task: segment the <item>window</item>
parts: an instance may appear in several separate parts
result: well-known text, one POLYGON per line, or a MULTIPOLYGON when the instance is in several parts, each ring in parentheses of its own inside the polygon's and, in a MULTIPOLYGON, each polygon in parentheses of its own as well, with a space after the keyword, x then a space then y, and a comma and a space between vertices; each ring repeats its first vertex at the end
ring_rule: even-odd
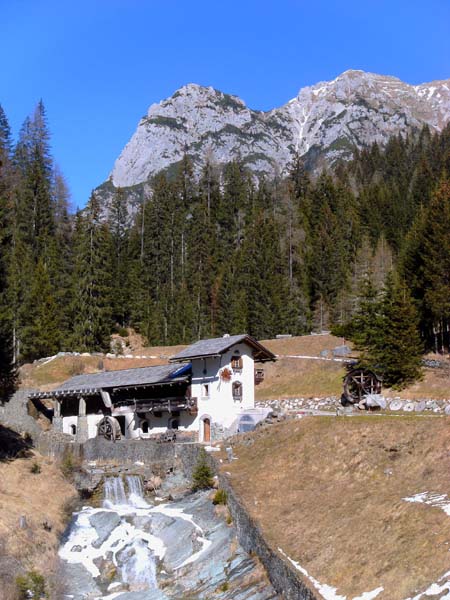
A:
POLYGON ((204 398, 208 398, 209 396, 209 384, 204 384, 202 387, 202 394, 204 398))
POLYGON ((243 361, 241 356, 233 356, 231 360, 231 366, 233 371, 242 371, 243 367, 243 361))
POLYGON ((141 425, 142 433, 149 433, 149 425, 148 421, 145 420, 141 422, 141 425))
POLYGON ((174 429, 178 430, 179 428, 179 420, 174 418, 170 418, 168 424, 168 428, 170 429, 174 429))
POLYGON ((243 387, 241 382, 233 382, 232 387, 232 389, 233 399, 241 401, 242 399, 243 387))
POLYGON ((75 436, 76 434, 77 429, 76 425, 73 424, 70 426, 71 434, 75 436))

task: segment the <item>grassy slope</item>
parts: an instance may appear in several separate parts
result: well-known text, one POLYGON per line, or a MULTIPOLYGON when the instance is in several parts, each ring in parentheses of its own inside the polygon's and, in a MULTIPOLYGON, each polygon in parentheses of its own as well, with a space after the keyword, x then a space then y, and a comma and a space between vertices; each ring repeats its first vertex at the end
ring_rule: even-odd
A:
POLYGON ((313 417, 281 424, 249 435, 254 445, 242 444, 233 447, 238 460, 223 467, 230 473, 233 485, 244 499, 251 514, 256 518, 273 547, 280 547, 320 581, 336 587, 339 593, 351 598, 383 585, 385 590, 378 598, 389 600, 400 600, 438 580, 449 568, 450 518, 440 509, 421 504, 406 503, 402 498, 426 491, 450 494, 450 465, 449 418, 393 417, 368 416, 351 418, 313 417))
POLYGON ((59 467, 55 462, 44 458, 35 452, 27 458, 20 458, 0 462, 0 599, 13 600, 15 590, 14 582, 17 574, 34 569, 43 574, 48 581, 57 568, 56 555, 60 537, 65 527, 67 516, 64 509, 77 496, 74 487, 62 477, 59 467), (26 529, 19 529, 19 518, 25 516, 27 524, 26 529), (40 466, 41 472, 36 474, 31 473, 31 467, 35 462, 40 466), (52 526, 48 532, 43 525, 46 521, 52 526))
MULTIPOLYGON (((265 382, 256 387, 256 399, 261 400, 277 398, 340 396, 342 392, 342 379, 345 373, 342 363, 287 357, 302 355, 318 357, 323 350, 330 350, 343 343, 343 339, 328 335, 310 335, 276 340, 266 340, 261 342, 280 357, 277 362, 263 364, 266 374, 265 382)), ((69 356, 59 357, 44 364, 25 365, 21 370, 21 386, 29 388, 52 389, 75 374, 99 372, 102 368, 110 370, 165 364, 169 358, 186 346, 158 347, 141 347, 133 337, 131 354, 138 356, 146 355, 153 358, 105 358, 94 356, 69 356)), ((448 371, 425 370, 424 380, 400 392, 385 390, 386 395, 408 398, 450 398, 450 367, 448 371)))

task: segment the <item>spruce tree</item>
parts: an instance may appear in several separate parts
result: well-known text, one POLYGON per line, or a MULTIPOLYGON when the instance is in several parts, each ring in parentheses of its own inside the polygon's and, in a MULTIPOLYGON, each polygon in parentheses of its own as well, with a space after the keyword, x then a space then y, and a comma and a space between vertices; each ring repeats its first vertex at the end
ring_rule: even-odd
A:
POLYGON ((72 285, 73 293, 73 302, 71 307, 73 322, 73 334, 72 341, 73 349, 80 351, 106 351, 109 347, 110 335, 112 330, 111 305, 111 262, 112 248, 109 228, 101 219, 101 210, 98 198, 92 194, 84 214, 77 215, 74 237, 74 265, 72 285))
POLYGON ((42 258, 40 258, 34 271, 30 291, 22 308, 24 325, 21 332, 21 360, 30 361, 47 356, 53 355, 60 349, 61 335, 59 316, 60 312, 55 300, 54 291, 51 285, 49 274, 42 258))
POLYGON ((9 400, 16 388, 17 382, 17 374, 16 365, 14 361, 13 344, 11 324, 5 313, 0 314, 0 404, 1 404, 9 400))
POLYGON ((112 307, 112 317, 113 321, 123 327, 128 324, 129 316, 129 306, 128 302, 129 292, 129 283, 128 279, 130 268, 128 255, 129 247, 128 232, 129 234, 127 208, 125 195, 122 189, 118 188, 115 192, 112 200, 108 217, 108 223, 110 230, 112 249, 112 287, 111 291, 112 307))
POLYGON ((373 369, 377 372, 380 368, 380 363, 382 355, 384 324, 381 298, 376 288, 374 287, 370 273, 366 273, 357 300, 357 308, 353 317, 345 331, 347 337, 353 341, 355 350, 359 351, 359 361, 362 366, 373 369))
POLYGON ((382 333, 378 352, 382 366, 383 380, 385 385, 400 389, 422 377, 421 362, 423 350, 423 345, 420 338, 418 323, 418 314, 410 295, 409 291, 404 283, 397 280, 391 273, 387 279, 382 306, 382 333))
POLYGON ((17 379, 13 343, 12 315, 8 304, 7 285, 8 266, 11 255, 12 221, 12 177, 11 156, 12 146, 11 135, 8 120, 0 105, 0 403, 7 401, 15 389, 17 379))
POLYGON ((435 345, 439 350, 448 349, 450 345, 450 180, 444 178, 435 192, 426 213, 422 240, 423 280, 422 284, 424 292, 423 297, 425 311, 429 313, 435 339, 435 345))

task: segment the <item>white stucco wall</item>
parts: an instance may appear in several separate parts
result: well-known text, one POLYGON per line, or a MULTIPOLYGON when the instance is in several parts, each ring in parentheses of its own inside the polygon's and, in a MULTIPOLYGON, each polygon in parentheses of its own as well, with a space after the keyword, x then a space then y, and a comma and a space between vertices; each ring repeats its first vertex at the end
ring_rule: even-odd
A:
MULTIPOLYGON (((104 414, 91 414, 87 415, 88 427, 88 438, 96 437, 97 433, 97 426, 99 421, 103 418, 104 414)), ((78 416, 69 416, 67 417, 63 417, 63 433, 73 435, 71 430, 71 426, 74 425, 78 428, 78 416)))
POLYGON ((198 431, 200 441, 203 441, 203 432, 202 419, 206 417, 211 419, 211 424, 217 423, 228 429, 233 424, 242 410, 254 407, 254 362, 251 347, 241 343, 234 346, 228 351, 219 357, 212 357, 204 359, 192 360, 192 396, 198 398, 198 416, 190 429, 198 431), (232 384, 237 381, 241 382, 243 392, 241 401, 233 399, 232 384), (242 356, 243 366, 242 371, 233 371, 231 367, 231 360, 233 356, 242 356), (220 378, 220 371, 227 368, 232 372, 230 381, 225 381, 220 378), (209 397, 205 396, 204 385, 208 385, 209 397))
POLYGON ((130 407, 121 409, 117 409, 112 412, 112 416, 117 417, 124 416, 126 424, 125 437, 130 439, 141 438, 147 438, 153 435, 166 432, 169 426, 169 421, 174 419, 178 420, 178 429, 181 431, 190 431, 195 430, 192 426, 197 417, 191 416, 185 411, 180 411, 180 416, 175 416, 167 412, 162 412, 161 417, 157 417, 150 412, 146 413, 144 418, 142 412, 139 413, 140 416, 135 415, 134 412, 130 412, 130 407), (144 433, 142 425, 146 421, 149 425, 148 433, 144 433))
MULTIPOLYGON (((129 407, 113 410, 112 416, 125 416, 125 438, 145 438, 155 434, 162 433, 169 429, 169 418, 176 418, 179 425, 178 429, 182 431, 192 431, 199 434, 199 440, 203 442, 203 418, 210 419, 211 426, 218 424, 226 429, 230 429, 243 411, 254 408, 254 362, 251 348, 245 343, 236 344, 228 351, 219 357, 210 357, 192 361, 192 381, 191 396, 197 398, 198 406, 198 412, 196 416, 191 416, 185 411, 181 411, 179 416, 175 417, 164 411, 160 418, 148 412, 144 419, 131 412, 129 407), (233 382, 240 382, 242 386, 242 400, 233 399, 233 382), (238 371, 232 369, 231 362, 233 356, 240 356, 242 360, 242 370, 238 371), (231 378, 228 382, 220 378, 220 372, 226 368, 231 371, 231 378), (145 419, 149 424, 148 434, 143 432, 142 426, 145 419), (208 385, 208 395, 204 387, 208 385)), ((89 414, 88 419, 88 437, 95 437, 97 433, 97 424, 104 416, 100 414, 89 414)), ((63 418, 63 432, 71 434, 71 425, 77 425, 77 415, 63 418)))
POLYGON ((68 417, 63 417, 63 433, 72 435, 71 426, 74 425, 77 427, 78 416, 70 416, 68 417))

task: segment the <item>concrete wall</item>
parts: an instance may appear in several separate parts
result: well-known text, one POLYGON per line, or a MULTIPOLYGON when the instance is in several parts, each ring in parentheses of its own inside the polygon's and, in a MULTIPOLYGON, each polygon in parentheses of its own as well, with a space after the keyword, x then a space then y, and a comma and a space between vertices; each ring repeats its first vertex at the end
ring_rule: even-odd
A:
POLYGON ((232 487, 226 476, 219 475, 220 487, 227 492, 227 503, 235 524, 237 531, 239 542, 247 552, 257 554, 265 568, 272 584, 276 591, 281 594, 287 600, 319 600, 320 596, 314 592, 308 583, 302 580, 299 572, 281 556, 271 548, 263 536, 258 526, 247 512, 242 502, 232 487))

